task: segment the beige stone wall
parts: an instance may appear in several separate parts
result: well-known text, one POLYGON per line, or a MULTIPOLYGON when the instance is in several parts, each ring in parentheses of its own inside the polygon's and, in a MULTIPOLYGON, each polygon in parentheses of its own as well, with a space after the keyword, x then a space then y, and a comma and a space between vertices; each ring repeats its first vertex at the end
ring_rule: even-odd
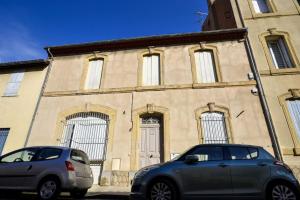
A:
POLYGON ((0 119, 0 128, 11 128, 3 150, 3 154, 19 148, 24 147, 24 145, 29 128, 35 108, 37 101, 47 69, 35 68, 26 68, 25 71, 24 77, 22 82, 17 96, 11 97, 5 97, 1 95, 3 95, 8 81, 9 81, 11 73, 12 73, 17 69, 11 69, 1 70, 0 75, 0 112, 1 110, 0 119))

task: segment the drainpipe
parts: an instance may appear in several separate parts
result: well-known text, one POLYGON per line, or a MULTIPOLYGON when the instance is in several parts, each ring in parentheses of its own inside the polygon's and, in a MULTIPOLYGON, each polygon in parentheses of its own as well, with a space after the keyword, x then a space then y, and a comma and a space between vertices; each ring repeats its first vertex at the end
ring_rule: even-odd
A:
MULTIPOLYGON (((269 108, 267 103, 265 93, 262 84, 259 72, 258 71, 251 45, 249 41, 249 38, 247 34, 245 41, 245 44, 247 52, 248 58, 249 56, 250 64, 251 68, 254 75, 254 77, 257 82, 258 92, 261 103, 262 103, 262 107, 265 118, 270 136, 275 155, 276 158, 281 161, 283 160, 278 140, 274 126, 269 108)), ((239 0, 235 0, 237 6, 239 17, 241 21, 243 28, 246 28, 244 20, 242 16, 242 15, 238 1, 239 0)))
POLYGON ((30 123, 30 126, 27 135, 24 145, 25 148, 28 144, 32 129, 37 113, 40 103, 41 99, 46 87, 46 84, 48 80, 50 72, 52 67, 53 55, 50 50, 50 48, 48 48, 47 51, 49 56, 51 57, 47 59, 50 61, 45 77, 45 78, 43 82, 42 86, 38 99, 37 104, 34 111, 32 119, 30 123))

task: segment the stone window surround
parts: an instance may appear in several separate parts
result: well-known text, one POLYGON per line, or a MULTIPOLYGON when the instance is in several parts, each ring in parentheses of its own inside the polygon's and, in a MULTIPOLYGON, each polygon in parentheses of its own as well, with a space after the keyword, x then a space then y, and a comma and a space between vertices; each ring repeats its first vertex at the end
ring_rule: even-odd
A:
POLYGON ((209 44, 199 43, 199 45, 195 46, 189 48, 189 52, 191 65, 192 76, 193 86, 195 87, 199 86, 212 85, 217 84, 222 82, 221 70, 219 60, 219 53, 217 47, 213 45, 209 44), (193 54, 198 51, 211 51, 213 55, 213 59, 215 70, 216 70, 217 82, 213 83, 199 83, 197 80, 197 72, 196 68, 195 55, 193 54))
POLYGON ((268 13, 256 13, 253 5, 252 0, 248 0, 248 4, 253 18, 258 18, 267 17, 274 16, 278 14, 277 11, 276 7, 273 1, 274 0, 266 0, 266 2, 270 10, 270 12, 268 13))
POLYGON ((204 106, 199 108, 195 110, 195 118, 197 122, 199 144, 203 144, 204 138, 201 122, 201 114, 207 112, 220 112, 224 114, 226 130, 229 144, 230 143, 234 143, 232 135, 232 126, 231 122, 229 109, 223 106, 217 105, 213 102, 211 102, 204 106))
POLYGON ((287 148, 283 148, 282 151, 284 155, 291 155, 300 156, 300 138, 298 138, 294 125, 294 123, 291 117, 290 113, 288 109, 287 103, 286 101, 290 99, 300 99, 300 89, 289 89, 289 92, 282 95, 277 98, 279 98, 279 102, 282 108, 288 125, 293 142, 294 148, 292 149, 287 148))
POLYGON ((138 53, 138 59, 137 82, 137 88, 157 88, 163 86, 164 86, 164 51, 160 49, 153 47, 148 47, 148 49, 147 50, 143 50, 138 53), (159 62, 160 72, 159 76, 160 78, 160 84, 155 86, 143 86, 143 60, 144 56, 148 56, 150 55, 159 55, 159 59, 160 63, 159 62))
POLYGON ((263 48, 266 59, 267 59, 268 65, 269 70, 264 70, 259 72, 263 75, 274 75, 278 74, 282 75, 285 74, 300 73, 300 65, 298 57, 296 55, 295 49, 294 49, 290 38, 291 38, 288 32, 281 31, 277 31, 276 28, 270 28, 272 29, 268 29, 268 31, 260 34, 259 37, 261 44, 263 48), (277 69, 274 65, 273 60, 269 51, 269 49, 267 43, 267 37, 281 37, 284 39, 285 43, 290 55, 291 62, 293 63, 294 67, 292 68, 281 69, 277 69))
POLYGON ((89 55, 84 59, 83 70, 82 75, 80 81, 80 91, 86 91, 84 92, 95 91, 100 91, 100 90, 103 86, 104 81, 106 73, 106 68, 108 60, 108 55, 104 54, 96 53, 89 55), (101 77, 99 88, 100 89, 85 89, 85 84, 87 76, 89 66, 89 62, 95 60, 103 60, 103 63, 101 77))

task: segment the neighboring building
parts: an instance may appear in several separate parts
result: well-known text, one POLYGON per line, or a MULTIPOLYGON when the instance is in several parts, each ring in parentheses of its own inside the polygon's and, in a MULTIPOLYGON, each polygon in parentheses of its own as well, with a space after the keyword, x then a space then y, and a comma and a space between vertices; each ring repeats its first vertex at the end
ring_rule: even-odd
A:
POLYGON ((0 155, 25 146, 26 140, 35 111, 38 100, 41 94, 41 91, 47 69, 48 61, 42 60, 32 60, 30 61, 25 61, 5 63, 0 63, 0 135, 0 155))
POLYGON ((244 27, 248 28, 250 42, 256 63, 258 71, 261 77, 262 84, 278 140, 283 160, 289 164, 300 177, 300 61, 300 1, 293 0, 209 0, 209 15, 203 27, 204 30, 213 30, 231 28, 239 28, 244 27))
POLYGON ((81 148, 87 152, 92 162, 96 184, 101 179, 100 185, 128 186, 133 173, 144 166, 169 160, 194 145, 201 143, 237 143, 261 145, 272 153, 272 146, 259 99, 255 92, 256 82, 251 77, 251 71, 244 43, 244 39, 247 33, 246 29, 233 29, 231 30, 160 36, 72 45, 49 47, 49 55, 53 55, 49 75, 33 126, 28 145, 60 145, 81 148), (100 175, 102 168, 104 172, 100 175))

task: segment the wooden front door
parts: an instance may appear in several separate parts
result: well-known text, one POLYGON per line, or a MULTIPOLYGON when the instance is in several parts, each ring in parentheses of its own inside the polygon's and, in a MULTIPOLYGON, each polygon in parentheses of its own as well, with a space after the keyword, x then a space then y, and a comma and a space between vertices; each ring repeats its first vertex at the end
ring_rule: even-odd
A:
POLYGON ((140 168, 151 165, 159 163, 162 161, 161 152, 162 141, 161 132, 161 123, 160 125, 161 120, 158 118, 148 117, 144 117, 146 118, 141 118, 141 135, 140 156, 140 168))

